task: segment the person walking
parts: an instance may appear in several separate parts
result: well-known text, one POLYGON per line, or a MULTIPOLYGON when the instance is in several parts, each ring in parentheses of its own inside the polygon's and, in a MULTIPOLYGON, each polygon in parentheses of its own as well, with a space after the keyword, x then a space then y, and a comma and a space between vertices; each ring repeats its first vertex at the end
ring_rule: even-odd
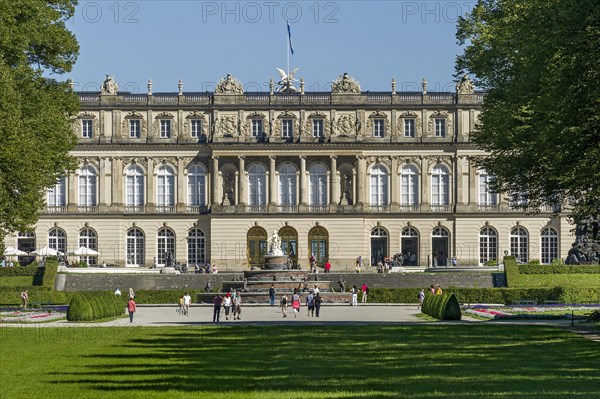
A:
POLYGON ((133 321, 134 314, 136 311, 136 304, 133 298, 134 297, 130 297, 127 305, 128 313, 129 313, 130 323, 134 322, 133 321))
POLYGON ((439 284, 436 286, 435 293, 437 295, 442 295, 443 293, 443 291, 439 284))
POLYGON ((363 283, 362 288, 361 286, 362 296, 362 303, 367 303, 367 298, 369 289, 366 283, 363 283))
POLYGON ((130 287, 128 291, 128 298, 133 299, 135 298, 135 294, 133 289, 130 287))
POLYGON ((241 315, 242 299, 239 291, 236 291, 236 293, 235 297, 233 301, 233 319, 236 320, 241 320, 241 315))
POLYGON ((223 308, 224 306, 226 320, 229 320, 229 317, 232 306, 232 304, 231 293, 230 295, 229 291, 223 299, 223 308))
POLYGON ((430 286, 430 290, 433 295, 437 294, 436 293, 435 287, 433 284, 430 286))
POLYGON ((191 297, 187 291, 183 297, 184 302, 183 305, 183 312, 185 316, 189 316, 189 308, 191 304, 191 297))
POLYGON ((286 295, 284 294, 281 299, 280 301, 280 305, 283 316, 283 318, 286 318, 287 316, 287 312, 288 300, 286 295))
POLYGON ((219 321, 220 316, 221 306, 223 302, 223 297, 219 294, 217 294, 213 299, 214 310, 213 315, 213 323, 218 323, 219 321))
POLYGON ((418 309, 422 309, 423 304, 425 297, 425 291, 426 290, 422 289, 421 290, 418 294, 419 305, 418 309))
POLYGON ((21 306, 23 309, 27 309, 28 301, 29 300, 28 293, 27 289, 23 290, 20 295, 21 301, 21 306))
POLYGON ((178 300, 178 304, 177 313, 181 315, 183 315, 184 301, 184 296, 185 295, 181 294, 178 300))
POLYGON ((307 304, 308 314, 309 317, 314 317, 315 304, 314 301, 315 296, 314 295, 311 291, 307 297, 306 304, 307 304))
POLYGON ((300 300, 300 296, 297 289, 294 289, 294 292, 292 298, 292 306, 294 314, 294 318, 296 318, 300 311, 300 307, 301 305, 300 300))
POLYGON ((326 273, 330 273, 331 267, 331 265, 329 261, 328 260, 325 264, 324 268, 325 272, 326 273))
POLYGON ((269 288, 270 306, 274 306, 275 305, 276 293, 275 287, 272 283, 270 288, 269 288))
POLYGON ((321 298, 320 293, 317 292, 315 296, 314 301, 316 317, 319 317, 320 315, 320 309, 322 301, 322 296, 321 298))
POLYGON ((351 305, 353 306, 357 306, 357 300, 358 290, 356 285, 352 285, 354 286, 351 288, 352 297, 352 301, 351 305))

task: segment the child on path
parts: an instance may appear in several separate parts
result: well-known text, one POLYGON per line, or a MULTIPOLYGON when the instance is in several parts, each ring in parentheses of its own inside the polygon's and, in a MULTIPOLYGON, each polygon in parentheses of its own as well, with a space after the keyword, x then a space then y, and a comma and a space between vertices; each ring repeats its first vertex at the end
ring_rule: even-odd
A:
POLYGON ((28 300, 28 292, 26 288, 20 295, 21 301, 21 306, 24 310, 25 309, 27 308, 28 300))
POLYGON ((300 311, 300 305, 301 307, 300 300, 300 296, 297 291, 297 289, 294 289, 294 293, 292 297, 292 305, 294 314, 294 318, 296 318, 300 311))
POLYGON ((134 314, 136 311, 136 304, 132 296, 129 300, 127 306, 127 308, 129 313, 130 323, 132 323, 134 314))
POLYGON ((288 306, 287 300, 287 296, 284 294, 281 299, 280 304, 280 305, 282 312, 284 318, 287 317, 287 304, 288 306))
POLYGON ((418 293, 419 306, 418 309, 420 309, 422 308, 425 297, 425 293, 424 289, 420 289, 422 290, 418 293))
POLYGON ((183 315, 183 313, 184 297, 182 293, 178 301, 178 306, 177 310, 176 310, 178 314, 183 315))

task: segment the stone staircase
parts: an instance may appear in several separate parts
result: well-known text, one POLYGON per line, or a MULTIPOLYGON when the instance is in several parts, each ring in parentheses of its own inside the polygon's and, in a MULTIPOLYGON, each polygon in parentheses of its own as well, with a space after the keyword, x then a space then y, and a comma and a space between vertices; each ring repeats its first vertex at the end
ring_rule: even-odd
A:
MULTIPOLYGON (((303 301, 311 290, 318 286, 319 291, 324 303, 350 303, 351 299, 351 293, 343 292, 339 283, 318 279, 318 275, 311 275, 307 271, 295 270, 252 270, 244 272, 244 278, 222 282, 222 293, 230 292, 232 290, 239 290, 241 294, 244 303, 269 304, 269 288, 273 285, 276 291, 276 303, 277 305, 283 294, 287 295, 289 302, 295 288, 302 293, 303 301)), ((211 303, 216 293, 199 293, 196 300, 201 303, 211 303)))

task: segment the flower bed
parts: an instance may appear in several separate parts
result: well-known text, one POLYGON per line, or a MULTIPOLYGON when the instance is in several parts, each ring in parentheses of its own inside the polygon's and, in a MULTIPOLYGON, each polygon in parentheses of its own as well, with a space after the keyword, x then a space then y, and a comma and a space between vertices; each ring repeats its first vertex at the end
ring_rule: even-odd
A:
POLYGON ((52 321, 65 319, 66 315, 66 310, 61 308, 52 308, 48 309, 36 309, 32 310, 14 309, 0 309, 0 322, 27 323, 32 323, 52 321))
POLYGON ((559 319, 571 317, 571 311, 585 311, 597 309, 599 305, 593 305, 589 306, 583 305, 557 305, 535 306, 507 306, 500 309, 492 307, 488 307, 481 305, 476 305, 464 310, 464 314, 469 314, 480 317, 491 319, 559 319), (547 314, 550 312, 554 312, 554 314, 547 314))

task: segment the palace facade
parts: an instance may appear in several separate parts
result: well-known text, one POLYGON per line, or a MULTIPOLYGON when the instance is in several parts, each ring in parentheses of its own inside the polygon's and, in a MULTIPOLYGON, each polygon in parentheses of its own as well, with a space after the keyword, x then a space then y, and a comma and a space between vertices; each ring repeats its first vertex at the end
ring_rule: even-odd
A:
POLYGON ((329 259, 335 270, 352 270, 359 255, 371 266, 387 256, 401 253, 405 266, 445 266, 454 255, 460 265, 492 264, 506 254, 517 255, 522 261, 537 259, 546 264, 557 258, 565 258, 572 241, 571 226, 560 209, 545 208, 534 214, 513 208, 505 198, 488 190, 490 175, 476 166, 477 159, 487 155, 470 141, 470 133, 475 129, 484 93, 475 92, 467 78, 458 83, 456 92, 428 93, 425 81, 422 92, 396 92, 395 81, 390 92, 362 92, 359 83, 346 74, 334 81, 331 92, 305 93, 303 82, 297 92, 277 93, 272 82, 270 93, 244 93, 241 83, 229 75, 220 81, 213 93, 186 93, 180 81, 178 93, 153 93, 150 81, 147 94, 119 93, 116 83, 108 76, 100 92, 78 92, 82 108, 74 126, 80 142, 72 153, 79 161, 79 169, 60 180, 47 194, 47 206, 34 230, 7 237, 6 243, 28 252, 46 246, 68 253, 82 246, 101 252, 99 256, 80 257, 87 262, 133 267, 164 263, 168 250, 179 260, 193 264, 216 263, 220 270, 242 270, 262 263, 268 236, 277 231, 284 251, 305 269, 311 254, 322 264, 329 259))

